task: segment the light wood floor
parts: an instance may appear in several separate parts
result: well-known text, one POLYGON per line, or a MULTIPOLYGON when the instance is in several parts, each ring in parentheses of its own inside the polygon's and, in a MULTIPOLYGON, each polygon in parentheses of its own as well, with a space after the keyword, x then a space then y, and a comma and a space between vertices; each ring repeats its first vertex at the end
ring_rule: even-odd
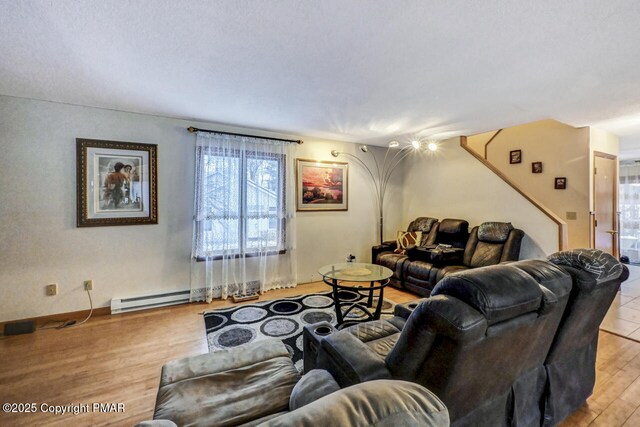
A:
POLYGON ((628 280, 622 283, 620 291, 614 300, 601 326, 601 328, 609 332, 626 337, 636 341, 640 341, 640 266, 628 265, 630 275, 628 280))
MULTIPOLYGON (((64 330, 41 330, 34 334, 6 337, 0 340, 0 403, 36 403, 39 410, 41 404, 56 405, 105 403, 124 403, 126 409, 120 413, 90 413, 56 415, 43 413, 27 414, 0 413, 0 426, 36 426, 53 425, 62 426, 115 425, 130 426, 142 420, 151 419, 162 365, 173 359, 208 352, 201 312, 234 304, 230 302, 217 301, 211 304, 193 304, 120 315, 104 315, 93 318, 86 324, 64 330)), ((586 405, 565 422, 563 426, 597 425, 602 426, 640 426, 640 343, 606 333, 601 333, 598 361, 598 375, 595 393, 586 405)), ((273 291, 260 298, 264 300, 328 290, 323 283, 313 283, 286 290, 273 291)), ((384 296, 399 303, 416 298, 411 294, 389 288, 384 296)))

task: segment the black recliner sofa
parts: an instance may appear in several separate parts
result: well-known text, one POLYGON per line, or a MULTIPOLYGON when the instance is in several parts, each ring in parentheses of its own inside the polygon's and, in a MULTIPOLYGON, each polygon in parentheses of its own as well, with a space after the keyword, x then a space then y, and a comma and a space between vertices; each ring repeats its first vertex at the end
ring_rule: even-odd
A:
POLYGON ((628 270, 611 256, 596 250, 580 250, 554 254, 547 260, 529 260, 462 271, 447 276, 436 285, 431 297, 397 307, 395 318, 356 325, 331 335, 321 342, 318 362, 320 366, 330 371, 342 386, 378 378, 398 378, 420 383, 438 395, 449 409, 452 425, 556 425, 582 405, 594 387, 598 328, 620 285, 628 276, 628 270))
POLYGON ((457 271, 493 265, 508 261, 518 261, 521 244, 525 232, 513 227, 511 223, 497 222, 486 222, 478 226, 474 227, 465 242, 464 252, 453 253, 458 257, 450 257, 440 260, 437 254, 434 258, 433 251, 429 252, 430 258, 425 259, 422 255, 424 251, 418 247, 412 248, 407 251, 408 258, 402 265, 402 270, 400 275, 402 284, 405 289, 422 296, 428 296, 436 284, 445 276, 457 271))
MULTIPOLYGON (((390 268, 394 273, 390 281, 391 286, 407 290, 421 296, 428 296, 436 284, 448 274, 462 270, 497 264, 502 262, 518 260, 524 232, 513 227, 511 223, 497 222, 486 222, 468 232, 468 221, 460 219, 444 219, 440 222, 434 222, 428 232, 424 232, 420 243, 406 249, 406 254, 395 252, 396 242, 387 242, 372 248, 372 256, 375 263, 390 268), (453 249, 436 249, 440 245, 447 245, 453 249)), ((415 225, 416 223, 425 224, 427 220, 437 221, 433 218, 421 217, 410 224, 408 231, 419 231, 415 225)))
MULTIPOLYGON (((390 284, 395 287, 401 288, 401 282, 400 278, 402 265, 407 258, 405 253, 396 252, 397 246, 397 241, 387 241, 380 245, 372 246, 372 262, 386 267, 392 270, 394 273, 390 280, 390 284)), ((421 232, 421 238, 420 245, 434 244, 438 226, 438 220, 430 217, 419 217, 410 223, 407 229, 408 232, 421 232)))

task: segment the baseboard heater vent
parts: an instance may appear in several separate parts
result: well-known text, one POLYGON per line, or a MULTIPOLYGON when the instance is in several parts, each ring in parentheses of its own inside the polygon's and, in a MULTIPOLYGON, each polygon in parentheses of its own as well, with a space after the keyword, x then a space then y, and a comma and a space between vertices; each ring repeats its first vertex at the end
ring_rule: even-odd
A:
POLYGON ((181 304, 189 302, 190 297, 190 293, 189 289, 184 291, 171 292, 159 294, 138 297, 115 299, 117 298, 111 299, 111 313, 115 314, 160 307, 181 304))

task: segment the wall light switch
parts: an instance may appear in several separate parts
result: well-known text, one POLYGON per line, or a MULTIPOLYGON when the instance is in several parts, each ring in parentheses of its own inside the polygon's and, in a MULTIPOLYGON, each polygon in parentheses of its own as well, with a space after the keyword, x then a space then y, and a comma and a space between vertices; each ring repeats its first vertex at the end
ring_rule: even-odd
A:
POLYGON ((577 220, 577 212, 566 212, 566 219, 569 220, 577 220))

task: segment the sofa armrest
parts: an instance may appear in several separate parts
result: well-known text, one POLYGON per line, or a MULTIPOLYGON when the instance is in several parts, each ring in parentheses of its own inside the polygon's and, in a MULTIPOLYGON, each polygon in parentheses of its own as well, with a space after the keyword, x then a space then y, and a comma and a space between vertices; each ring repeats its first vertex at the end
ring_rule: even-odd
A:
POLYGON ((397 242, 395 241, 386 241, 379 245, 377 245, 372 247, 372 258, 370 262, 375 263, 378 255, 383 252, 391 252, 397 248, 397 242))
POLYGON ((510 233, 505 244, 502 255, 500 261, 515 261, 519 260, 519 257, 521 245, 524 235, 524 231, 517 229, 513 229, 510 233))
POLYGON ((429 298, 422 298, 414 300, 401 304, 397 304, 394 309, 394 316, 401 317, 407 320, 412 313, 417 307, 419 305, 423 302, 429 298))
POLYGON ((431 254, 430 249, 413 245, 406 248, 406 253, 410 261, 415 261, 417 260, 426 262, 430 262, 431 258, 431 254))
POLYGON ((294 387, 289 400, 289 410, 292 411, 297 409, 334 392, 340 390, 340 387, 330 373, 324 370, 314 369, 303 376, 294 387))
POLYGON ((376 353, 354 335, 346 331, 342 331, 333 334, 322 340, 318 360, 318 368, 328 370, 342 387, 348 386, 370 380, 391 378, 391 374, 387 368, 384 360, 376 353))
POLYGON ((442 427, 450 425, 448 410, 437 396, 419 384, 395 380, 379 380, 356 385, 330 394, 293 411, 268 420, 260 425, 264 427, 279 427, 283 426, 314 427, 319 425, 363 427, 368 426, 421 426, 442 427))
POLYGON ((433 249, 431 259, 433 264, 439 266, 459 265, 463 264, 463 260, 464 250, 456 248, 451 248, 449 249, 443 249, 441 250, 437 249, 433 249))

